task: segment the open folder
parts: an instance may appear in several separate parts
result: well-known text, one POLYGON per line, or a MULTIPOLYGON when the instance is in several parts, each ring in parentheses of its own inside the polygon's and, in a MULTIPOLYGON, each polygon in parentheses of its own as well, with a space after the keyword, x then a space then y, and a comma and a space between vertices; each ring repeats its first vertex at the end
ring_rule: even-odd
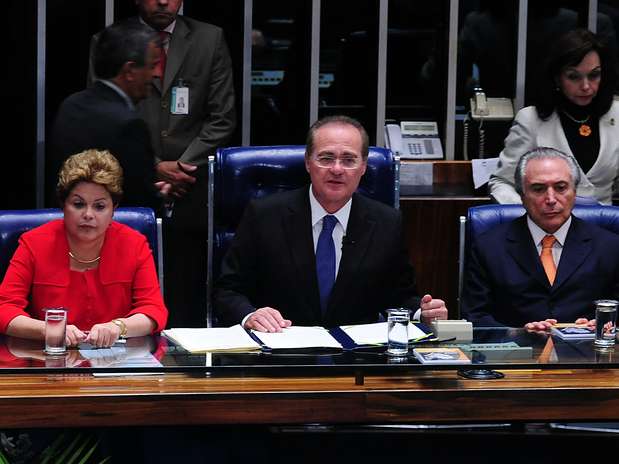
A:
MULTIPOLYGON (((324 349, 331 350, 353 350, 357 348, 383 344, 387 344, 387 322, 344 326, 329 329, 318 327, 291 326, 277 333, 268 333, 244 330, 239 324, 228 328, 174 329, 163 330, 163 335, 191 353, 198 353, 223 351, 232 352, 237 351, 241 352, 252 351, 324 349)), ((431 330, 422 323, 410 323, 408 332, 410 342, 430 341, 433 337, 431 330)))

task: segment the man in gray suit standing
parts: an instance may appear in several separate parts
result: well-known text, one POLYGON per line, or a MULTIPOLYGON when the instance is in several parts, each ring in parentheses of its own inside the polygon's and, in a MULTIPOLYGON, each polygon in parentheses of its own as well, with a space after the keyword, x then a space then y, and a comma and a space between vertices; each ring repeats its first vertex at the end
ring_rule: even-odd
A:
POLYGON ((144 23, 159 33, 162 44, 162 65, 155 74, 150 95, 138 107, 151 132, 158 178, 171 184, 171 190, 168 217, 164 222, 165 290, 166 303, 170 310, 169 326, 203 326, 205 322, 206 293, 207 181, 207 159, 217 148, 225 145, 234 130, 236 122, 231 60, 221 28, 178 15, 183 0, 136 0, 139 16, 126 21, 144 23))

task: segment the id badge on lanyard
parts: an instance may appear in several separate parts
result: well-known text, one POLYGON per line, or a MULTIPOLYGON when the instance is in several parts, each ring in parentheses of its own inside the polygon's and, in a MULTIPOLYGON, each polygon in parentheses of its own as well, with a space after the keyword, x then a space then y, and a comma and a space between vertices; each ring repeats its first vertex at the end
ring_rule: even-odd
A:
POLYGON ((180 114, 185 115, 189 114, 189 89, 184 83, 183 79, 179 79, 177 83, 171 90, 171 101, 170 108, 171 114, 180 114))

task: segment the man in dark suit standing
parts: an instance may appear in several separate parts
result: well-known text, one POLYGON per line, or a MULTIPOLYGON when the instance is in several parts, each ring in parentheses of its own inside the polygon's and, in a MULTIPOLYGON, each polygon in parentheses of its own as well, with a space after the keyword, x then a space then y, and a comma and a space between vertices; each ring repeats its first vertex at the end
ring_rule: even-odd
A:
MULTIPOLYGON (((159 60, 158 37, 143 25, 113 25, 103 31, 94 53, 94 66, 100 79, 92 87, 69 96, 61 105, 57 114, 52 136, 52 155, 48 172, 48 184, 54 187, 59 168, 66 158, 81 151, 92 148, 109 150, 119 161, 123 169, 124 179, 123 187, 124 193, 122 204, 130 206, 147 206, 156 208, 159 202, 154 185, 154 165, 153 152, 148 128, 133 106, 148 96, 153 72, 159 60)), ((53 198, 53 190, 49 189, 49 201, 53 198)))
MULTIPOLYGON (((236 125, 235 105, 231 59, 221 28, 178 14, 183 0, 135 0, 140 15, 125 21, 131 24, 145 24, 161 37, 162 62, 155 71, 151 94, 137 106, 151 132, 157 178, 171 186, 171 200, 167 204, 167 215, 164 219, 165 290, 166 304, 170 310, 169 327, 194 327, 206 325, 207 193, 207 168, 208 156, 227 143, 236 125)), ((91 48, 99 40, 95 35, 91 48)), ((90 80, 94 77, 91 67, 90 80)))
POLYGON ((421 319, 447 318, 447 311, 443 302, 426 295, 420 299, 416 292, 414 274, 401 240, 401 219, 398 211, 355 192, 366 169, 368 152, 368 137, 362 126, 355 120, 342 116, 334 116, 319 121, 312 126, 308 135, 305 163, 311 179, 311 187, 274 195, 250 203, 242 219, 231 247, 222 264, 222 272, 215 291, 215 307, 222 323, 233 324, 243 322, 245 327, 274 333, 291 324, 333 326, 347 324, 375 322, 380 312, 392 307, 421 308, 421 319))
POLYGON ((571 215, 576 196, 576 188, 580 179, 579 169, 572 157, 551 148, 538 148, 521 157, 516 170, 515 181, 517 191, 521 195, 527 214, 509 223, 501 225, 481 235, 472 246, 471 257, 467 266, 462 301, 462 315, 477 325, 525 327, 532 330, 546 330, 559 321, 585 323, 594 316, 594 300, 619 297, 619 236, 581 220, 571 215))

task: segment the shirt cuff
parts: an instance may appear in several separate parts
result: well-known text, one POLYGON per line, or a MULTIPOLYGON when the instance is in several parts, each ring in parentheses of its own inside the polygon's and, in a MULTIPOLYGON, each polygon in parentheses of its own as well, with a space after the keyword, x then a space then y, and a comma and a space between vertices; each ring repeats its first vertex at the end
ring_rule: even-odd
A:
POLYGON ((412 318, 412 320, 417 321, 421 321, 421 308, 418 308, 415 312, 412 318))
POLYGON ((244 328, 245 323, 249 317, 253 314, 254 314, 255 311, 252 312, 248 314, 242 319, 241 323, 241 327, 244 328))

